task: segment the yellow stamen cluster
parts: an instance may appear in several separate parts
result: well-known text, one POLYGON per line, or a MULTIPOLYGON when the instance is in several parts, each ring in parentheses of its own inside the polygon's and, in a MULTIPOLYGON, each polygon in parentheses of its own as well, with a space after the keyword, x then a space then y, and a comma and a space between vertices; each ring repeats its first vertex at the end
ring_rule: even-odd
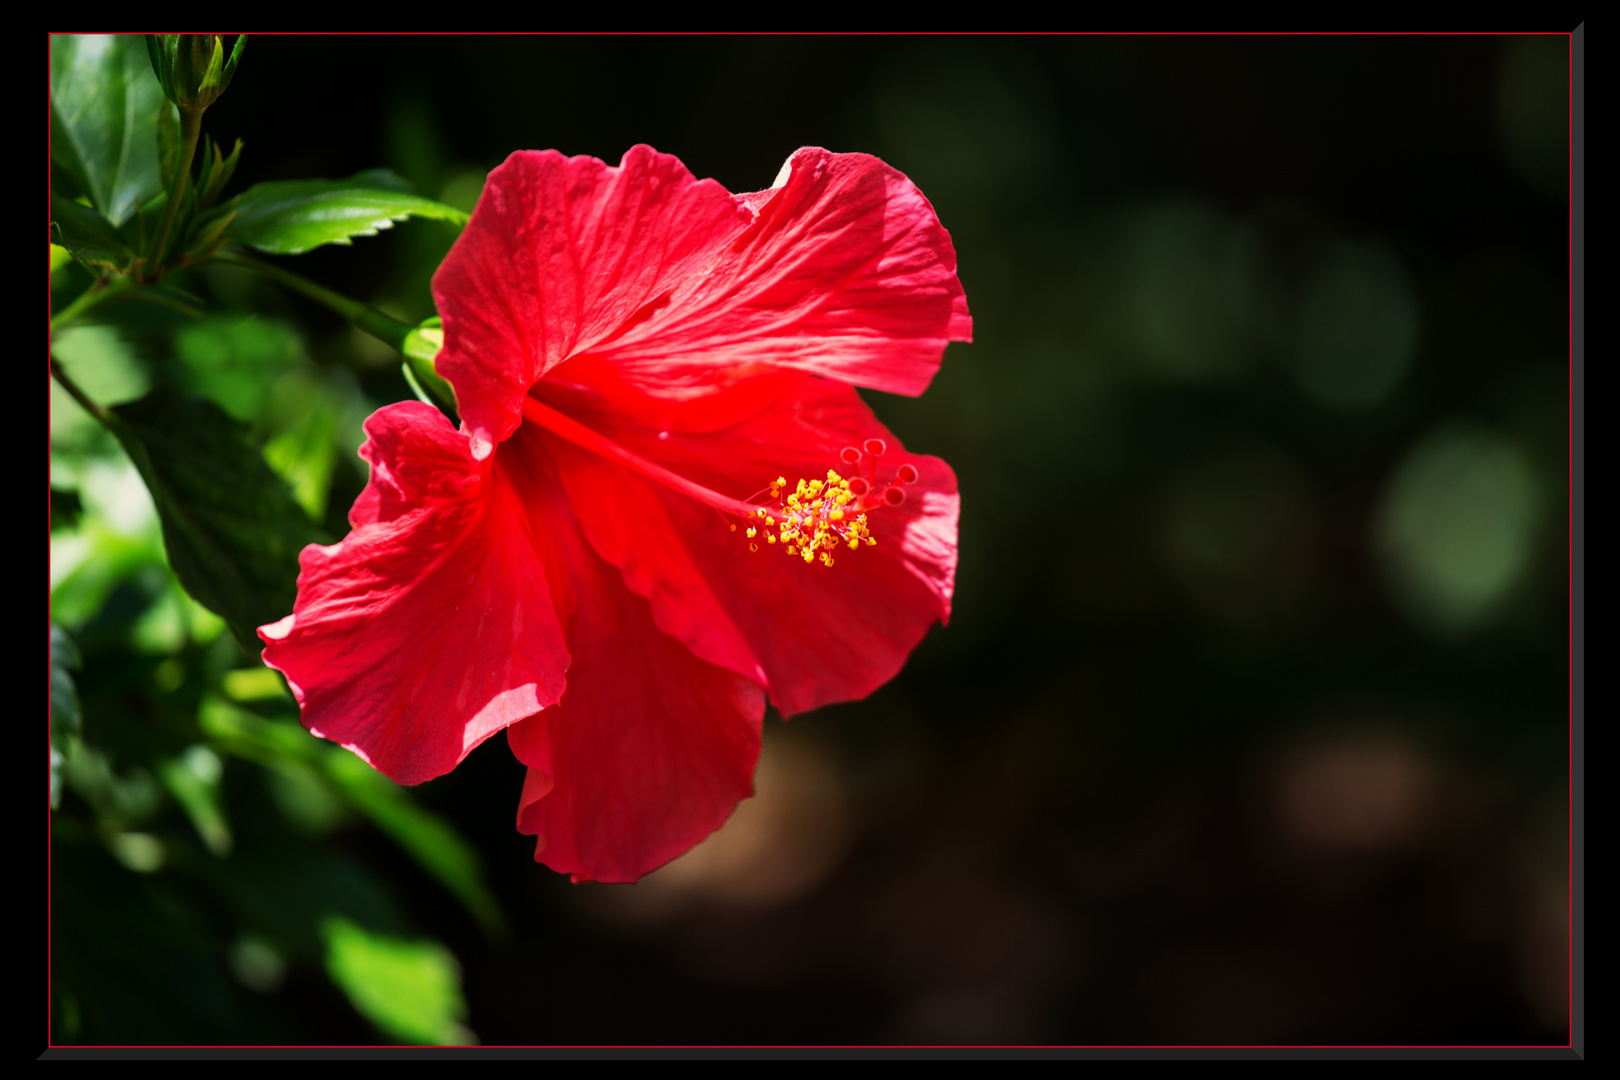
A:
MULTIPOLYGON (((817 561, 830 568, 834 563, 832 552, 842 544, 855 551, 863 542, 869 546, 877 543, 868 530, 866 513, 860 511, 860 500, 850 489, 849 482, 830 469, 825 480, 799 480, 795 490, 783 497, 788 482, 780 476, 770 487, 771 505, 756 510, 746 532, 751 541, 762 530, 767 544, 778 545, 789 555, 800 557, 807 564, 817 561)), ((750 550, 758 551, 758 544, 750 542, 750 550)))

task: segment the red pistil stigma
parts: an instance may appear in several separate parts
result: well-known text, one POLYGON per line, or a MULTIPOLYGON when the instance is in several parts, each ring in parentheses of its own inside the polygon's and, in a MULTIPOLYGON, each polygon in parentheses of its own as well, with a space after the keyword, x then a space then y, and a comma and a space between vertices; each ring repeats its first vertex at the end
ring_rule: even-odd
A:
POLYGON ((914 465, 907 463, 901 465, 897 471, 897 477, 902 483, 909 484, 915 483, 919 477, 918 472, 914 465))
POLYGON ((883 497, 885 503, 890 506, 898 506, 904 503, 906 499, 906 495, 905 491, 898 487, 891 487, 885 490, 883 497))
POLYGON ((881 439, 873 438, 865 441, 864 446, 867 453, 875 457, 883 454, 886 449, 886 443, 881 439))
POLYGON ((855 465, 861 460, 861 451, 852 446, 844 448, 840 453, 840 457, 843 462, 850 465, 855 465))
POLYGON ((850 493, 856 497, 861 498, 868 494, 870 490, 870 486, 865 479, 858 477, 854 477, 848 481, 850 493))

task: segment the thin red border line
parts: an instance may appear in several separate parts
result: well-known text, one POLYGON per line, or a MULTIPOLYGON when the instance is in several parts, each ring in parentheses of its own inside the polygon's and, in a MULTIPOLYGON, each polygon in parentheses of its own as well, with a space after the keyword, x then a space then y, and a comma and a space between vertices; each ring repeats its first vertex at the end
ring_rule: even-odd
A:
POLYGON ((1449 1050, 1566 1049, 1562 1044, 639 1044, 493 1044, 481 1045, 395 1044, 76 1044, 50 1048, 77 1050, 165 1050, 184 1049, 207 1050, 374 1050, 397 1051, 432 1050, 619 1050, 698 1050, 715 1049, 738 1050, 905 1050, 924 1049, 955 1050, 1395 1050, 1449 1050))
MULTIPOLYGON (((1384 31, 1367 30, 1229 31, 1172 30, 1057 31, 1043 30, 987 31, 683 31, 638 30, 624 31, 532 31, 522 32, 448 31, 349 31, 243 31, 249 37, 381 37, 385 36, 458 37, 816 37, 1247 37, 1418 37, 1429 36, 1464 37, 1491 36, 1495 37, 1572 36, 1568 30, 1384 31)), ((72 33, 93 33, 133 36, 143 31, 49 31, 51 37, 72 33)))
MULTIPOLYGON (((50 772, 47 776, 47 986, 46 1046, 53 1047, 51 1017, 54 986, 54 928, 52 922, 54 910, 54 812, 49 797, 50 772)), ((51 602, 49 569, 47 576, 47 742, 48 756, 52 749, 50 745, 54 709, 50 698, 51 674, 51 627, 54 613, 51 602)), ((50 35, 47 35, 47 232, 50 226, 51 168, 53 148, 51 124, 53 106, 50 89, 50 35)), ((51 272, 47 272, 47 401, 50 395, 49 372, 51 337, 49 326, 52 314, 51 272)), ((49 568, 49 540, 50 444, 49 423, 47 419, 47 529, 48 541, 47 564, 49 568)))
POLYGON ((1575 136, 1573 118, 1573 31, 1568 37, 1569 55, 1569 107, 1567 192, 1568 264, 1569 359, 1568 375, 1569 391, 1567 493, 1567 547, 1569 722, 1568 738, 1566 899, 1567 965, 1568 988, 1566 1022, 1569 1044, 1573 1048, 1574 1017, 1573 879, 1574 847, 1573 843, 1574 743, 1574 694, 1575 684, 1574 661, 1574 508, 1575 494, 1573 452, 1574 444, 1574 311, 1573 252, 1574 170, 1573 150, 1575 136))
MULTIPOLYGON (((1568 430, 1565 520, 1568 675, 1567 805, 1565 809, 1565 925, 1567 929, 1567 1043, 1437 1044, 1114 1044, 1048 1044, 932 1046, 892 1046, 888 1049, 1562 1049, 1575 1047, 1575 31, 1146 31, 1076 31, 1038 32, 1000 31, 984 33, 940 34, 945 37, 1467 37, 1496 36, 1549 37, 1559 33, 1568 41, 1568 171, 1567 175, 1568 289, 1568 430)), ((50 808, 50 771, 45 776, 45 981, 54 983, 53 926, 53 814, 50 808)), ((77 1043, 74 1049, 380 1049, 366 1044, 299 1044, 174 1044, 170 1046, 77 1043)), ((69 31, 49 31, 45 67, 45 222, 50 223, 50 38, 69 31)), ((725 1046, 626 1044, 621 1049, 806 1049, 811 1044, 729 1044, 725 1046)), ((45 592, 45 716, 50 717, 50 581, 45 592)), ((569 31, 559 34, 537 31, 500 36, 625 37, 636 31, 605 32, 569 31)), ((260 37, 362 36, 318 31, 272 31, 260 37)), ((848 31, 809 35, 815 37, 890 37, 900 33, 848 31)), ((761 37, 741 30, 710 34, 694 31, 671 36, 761 37)), ((612 1044, 557 1044, 543 1049, 620 1049, 612 1044)), ((45 996, 45 1047, 58 1049, 50 1039, 50 993, 45 996)), ((826 1044, 825 1049, 886 1049, 880 1044, 826 1044)), ((387 37, 445 36, 429 31, 393 31, 387 37)), ((45 322, 50 323, 50 272, 45 275, 45 322)), ((50 483, 45 484, 45 517, 50 518, 50 483)), ((527 1044, 497 1044, 493 1049, 528 1049, 527 1044)), ((449 37, 480 37, 477 31, 457 31, 449 37)), ((806 36, 781 30, 764 37, 806 36)), ((45 725, 45 750, 50 751, 50 722, 45 725)), ((44 347, 49 367, 50 337, 48 329, 44 347)), ((479 1049, 460 1046, 435 1046, 427 1049, 479 1049)), ((49 458, 50 429, 44 437, 49 458)))

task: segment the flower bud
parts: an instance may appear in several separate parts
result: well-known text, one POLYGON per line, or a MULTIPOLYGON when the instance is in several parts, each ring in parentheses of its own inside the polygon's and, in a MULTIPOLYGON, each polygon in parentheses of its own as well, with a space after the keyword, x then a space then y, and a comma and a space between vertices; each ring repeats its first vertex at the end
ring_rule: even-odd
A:
POLYGON ((227 60, 220 36, 209 34, 147 34, 146 41, 149 57, 158 80, 169 100, 183 109, 203 110, 213 104, 229 85, 240 58, 247 35, 238 35, 227 60))

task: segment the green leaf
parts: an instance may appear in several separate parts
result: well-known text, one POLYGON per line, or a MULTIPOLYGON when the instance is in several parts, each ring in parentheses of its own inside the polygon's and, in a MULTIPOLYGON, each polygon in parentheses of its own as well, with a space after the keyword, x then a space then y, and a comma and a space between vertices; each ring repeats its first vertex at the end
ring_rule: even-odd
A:
POLYGON ((168 107, 148 61, 142 38, 134 35, 63 35, 51 37, 52 160, 68 173, 93 204, 114 226, 123 225, 141 203, 162 188, 157 140, 160 111, 168 107))
POLYGON ((341 417, 338 403, 330 395, 318 392, 309 395, 309 402, 297 421, 266 444, 264 452, 267 463, 287 481, 299 503, 313 519, 320 519, 324 513, 330 481, 337 454, 337 432, 341 417))
POLYGON ((140 472, 157 506, 169 562, 181 584, 199 603, 223 617, 250 655, 262 647, 255 628, 282 619, 293 610, 300 549, 324 539, 295 500, 284 481, 271 470, 259 452, 244 440, 241 426, 210 402, 185 399, 163 387, 141 399, 112 410, 111 428, 140 472))
POLYGON ((218 757, 206 746, 194 745, 178 756, 160 764, 158 768, 159 778, 189 818, 209 851, 218 857, 228 854, 232 846, 232 836, 223 810, 220 795, 221 764, 218 757))
POLYGON ((233 219, 233 215, 227 214, 220 217, 196 222, 185 242, 187 260, 191 262, 199 262, 207 260, 226 242, 226 231, 233 219))
POLYGON ((346 181, 275 181, 255 185, 235 199, 222 205, 221 210, 234 209, 236 215, 225 235, 264 252, 275 254, 299 254, 326 244, 349 244, 352 237, 376 235, 378 231, 413 216, 465 225, 468 215, 447 206, 400 190, 378 186, 376 173, 365 173, 346 181))
POLYGON ((356 1009, 383 1032, 409 1045, 468 1045, 476 1042, 476 1037, 462 1025, 467 1009, 461 990, 459 966, 444 945, 432 940, 416 941, 375 934, 341 917, 326 919, 321 927, 327 946, 326 966, 331 979, 343 990, 356 1009))
POLYGON ((220 81, 220 92, 229 85, 241 58, 247 36, 246 34, 239 34, 236 39, 230 55, 225 64, 222 77, 220 81))
POLYGON ((91 267, 102 266, 120 270, 127 266, 133 254, 117 229, 101 213, 56 194, 52 200, 52 216, 61 244, 79 261, 91 267))
POLYGON ((214 204, 236 169, 243 146, 242 140, 238 138, 229 157, 223 157, 217 144, 209 140, 204 155, 203 173, 199 180, 200 204, 205 210, 214 204))
POLYGON ((93 848, 59 841, 52 847, 52 983, 73 989, 83 1026, 77 1041, 108 1044, 213 1044, 243 1040, 235 992, 217 952, 217 916, 214 904, 202 909, 190 889, 153 888, 151 880, 127 872, 93 848))
POLYGON ((53 622, 50 627, 51 659, 50 701, 51 707, 50 742, 50 804, 53 810, 60 806, 61 768, 68 750, 68 739, 81 730, 81 711, 75 684, 70 671, 79 669, 82 664, 77 648, 64 630, 53 622))
POLYGON ((52 622, 50 630, 51 672, 51 700, 53 729, 59 729, 66 733, 78 733, 81 725, 81 712, 74 682, 70 672, 82 667, 82 660, 75 644, 62 627, 52 622))
POLYGON ((286 773, 295 762, 313 768, 320 778, 345 804, 369 819, 457 898, 491 935, 505 935, 507 928, 500 907, 484 883, 479 856, 448 821, 416 805, 410 793, 372 768, 349 751, 316 738, 296 723, 263 718, 213 696, 205 696, 198 714, 198 724, 217 749, 286 773))
POLYGON ((505 924, 497 903, 484 886, 479 857, 448 822, 414 804, 405 791, 352 753, 335 749, 323 759, 324 773, 346 800, 398 843, 420 865, 457 897, 491 934, 504 934, 505 924))

